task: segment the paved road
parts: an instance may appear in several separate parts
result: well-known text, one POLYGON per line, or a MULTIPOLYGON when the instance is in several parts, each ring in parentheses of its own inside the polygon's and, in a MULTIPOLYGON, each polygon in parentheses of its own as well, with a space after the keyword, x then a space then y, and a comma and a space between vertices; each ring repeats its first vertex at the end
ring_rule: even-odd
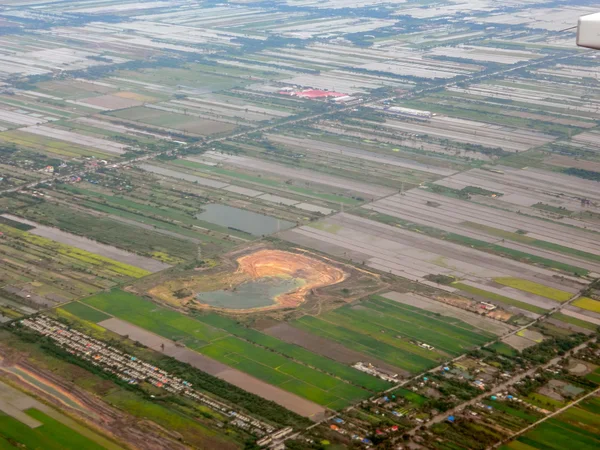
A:
MULTIPOLYGON (((513 377, 509 380, 498 385, 493 388, 493 392, 504 391, 508 388, 527 377, 533 375, 538 369, 545 369, 554 365, 585 347, 596 338, 592 338, 567 352, 562 356, 557 357, 542 365, 534 367, 513 377)), ((481 402, 483 399, 488 398, 492 395, 490 392, 485 392, 476 397, 434 417, 424 424, 425 427, 429 427, 434 424, 446 420, 448 416, 453 415, 463 410, 468 406, 481 402)), ((409 434, 414 434, 420 426, 412 429, 409 434)))

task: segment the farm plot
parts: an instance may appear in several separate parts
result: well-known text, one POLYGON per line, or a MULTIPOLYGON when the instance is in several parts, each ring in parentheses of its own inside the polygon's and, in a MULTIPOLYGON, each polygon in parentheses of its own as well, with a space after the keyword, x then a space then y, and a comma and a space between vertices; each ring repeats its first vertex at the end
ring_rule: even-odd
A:
POLYGON ((184 110, 185 108, 178 109, 157 107, 151 107, 150 105, 121 110, 110 113, 112 116, 154 126, 176 130, 196 136, 206 136, 224 133, 231 131, 235 128, 235 124, 221 122, 200 117, 195 117, 191 114, 187 114, 184 110))
MULTIPOLYGON (((504 253, 504 248, 483 242, 479 249, 472 244, 482 243, 459 235, 453 235, 398 219, 397 223, 390 215, 395 213, 386 209, 390 216, 382 216, 386 223, 344 213, 334 216, 316 224, 285 231, 279 234, 283 238, 300 245, 304 245, 336 256, 350 259, 386 273, 390 273, 450 292, 456 292, 457 287, 440 285, 425 278, 429 275, 440 274, 475 283, 480 287, 494 278, 509 277, 528 280, 561 290, 576 292, 583 287, 579 279, 566 277, 559 285, 555 278, 555 272, 500 256, 504 253)), ((546 299, 548 303, 535 304, 540 307, 549 307, 554 304, 551 300, 546 299)), ((521 296, 519 300, 529 303, 529 297, 521 296)), ((378 207, 378 201, 369 207, 378 207)))
MULTIPOLYGON (((101 243, 117 247, 135 254, 149 257, 168 263, 174 263, 190 260, 197 256, 197 244, 201 243, 199 239, 177 232, 159 228, 162 222, 157 221, 155 228, 152 222, 148 223, 137 222, 128 218, 96 212, 92 209, 85 209, 80 206, 75 208, 66 203, 51 204, 47 202, 31 207, 23 208, 18 211, 20 215, 30 220, 41 222, 45 225, 54 227, 66 232, 85 237, 101 243)), ((55 192, 53 197, 62 198, 61 193, 55 192)), ((166 223, 162 226, 168 227, 166 223)))
POLYGON ((389 130, 385 132, 377 125, 364 121, 353 119, 352 124, 329 120, 322 120, 307 130, 311 135, 311 139, 316 134, 320 140, 339 145, 363 149, 373 153, 382 153, 400 158, 405 162, 419 163, 422 171, 424 166, 430 168, 427 172, 433 172, 432 168, 448 172, 463 170, 469 166, 472 159, 486 161, 493 159, 493 153, 489 155, 477 151, 473 148, 456 143, 445 142, 443 144, 425 136, 418 137, 414 132, 401 132, 389 130))
POLYGON ((385 298, 399 303, 428 311, 446 317, 451 321, 456 319, 470 325, 481 332, 494 334, 500 336, 514 330, 513 326, 496 321, 471 312, 467 311, 418 295, 410 293, 405 294, 396 292, 392 292, 381 295, 385 298))
POLYGON ((140 275, 150 272, 157 272, 165 269, 171 266, 155 260, 136 255, 98 242, 53 228, 42 225, 31 221, 4 213, 3 217, 34 227, 28 233, 50 240, 55 241, 70 247, 75 247, 85 252, 96 254, 99 261, 104 258, 108 260, 119 261, 124 267, 129 266, 139 267, 140 271, 134 271, 140 275))
POLYGON ((254 202, 264 202, 271 207, 285 208, 292 206, 300 210, 301 214, 317 213, 317 216, 331 214, 340 203, 349 204, 358 204, 357 200, 348 196, 337 195, 326 188, 318 191, 314 185, 310 189, 288 183, 274 174, 262 175, 240 169, 219 167, 218 164, 208 158, 190 158, 174 161, 170 164, 179 172, 202 175, 196 184, 201 184, 207 175, 220 177, 218 181, 227 184, 221 188, 227 191, 252 197, 254 202))
POLYGON ((330 175, 322 174, 314 171, 289 167, 279 164, 244 156, 227 155, 211 151, 205 153, 205 155, 226 165, 231 165, 255 171, 271 173, 281 176, 303 181, 307 184, 311 184, 322 185, 339 189, 343 192, 346 191, 355 192, 373 198, 388 195, 394 192, 394 190, 386 187, 354 181, 330 175))
MULTIPOLYGON (((101 450, 107 448, 91 439, 80 434, 68 426, 37 409, 31 408, 21 412, 20 418, 15 418, 12 414, 0 413, 0 442, 4 448, 18 448, 13 445, 15 444, 29 448, 64 449, 78 449, 83 448, 95 450, 101 450)), ((6 404, 2 409, 11 410, 15 407, 6 404)), ((102 439, 101 443, 106 440, 94 434, 95 439, 102 439)), ((115 449, 119 446, 110 446, 115 449)))
POLYGON ((382 360, 413 373, 421 371, 436 365, 438 361, 450 355, 458 355, 473 347, 492 339, 493 335, 457 319, 450 321, 441 319, 431 312, 381 297, 374 297, 353 306, 345 306, 317 318, 306 316, 294 322, 293 326, 303 330, 338 342, 349 348, 382 360), (426 349, 421 344, 432 345, 435 349, 426 349))
POLYGON ((391 119, 382 124, 383 130, 389 130, 393 132, 415 133, 438 139, 458 142, 471 145, 487 147, 491 149, 498 148, 508 152, 520 152, 552 142, 556 138, 547 134, 532 131, 500 126, 458 118, 440 116, 434 118, 423 124, 414 123, 391 119))
POLYGON ((92 253, 47 239, 13 227, 0 224, 0 229, 4 238, 0 248, 3 264, 0 270, 0 294, 1 302, 0 312, 4 315, 14 316, 13 311, 30 313, 37 309, 49 307, 73 299, 83 297, 127 281, 149 274, 147 271, 92 253))
MULTIPOLYGON (((119 71, 113 78, 118 81, 130 82, 165 92, 173 92, 178 91, 186 94, 197 95, 244 86, 248 82, 239 77, 225 75, 225 71, 218 73, 210 73, 205 70, 208 66, 203 66, 199 64, 187 64, 180 68, 174 68, 164 67, 153 69, 143 69, 139 71, 119 71)), ((211 70, 216 70, 213 66, 211 70)))
MULTIPOLYGON (((597 182, 582 179, 562 174, 535 169, 515 169, 500 165, 496 171, 474 169, 461 174, 456 174, 434 184, 456 191, 469 187, 482 189, 500 194, 495 197, 476 196, 475 200, 480 204, 510 211, 516 213, 521 212, 519 220, 557 230, 565 230, 564 226, 557 228, 545 220, 546 224, 529 220, 529 216, 539 217, 579 228, 585 228, 600 232, 600 227, 589 218, 600 211, 596 205, 600 200, 600 195, 597 188, 597 182), (589 199, 591 204, 582 203, 581 199, 589 199), (589 213, 576 216, 573 213, 585 213, 589 213)), ((589 236, 589 232, 574 230, 577 236, 589 236)), ((524 228, 524 231, 535 231, 524 228)), ((472 195, 478 195, 474 190, 472 195)), ((513 214, 511 218, 518 219, 513 214)))
POLYGON ((214 314, 203 316, 198 316, 197 319, 214 327, 223 329, 236 336, 260 346, 273 350, 288 357, 332 375, 351 382, 359 386, 375 391, 383 390, 391 385, 384 381, 363 373, 351 368, 315 354, 301 347, 284 342, 276 338, 249 328, 244 327, 232 320, 225 317, 214 314))
MULTIPOLYGON (((453 87, 448 89, 450 93, 481 100, 498 108, 505 108, 507 103, 509 108, 520 108, 526 112, 537 113, 543 108, 545 115, 556 116, 584 122, 598 116, 597 108, 598 100, 593 98, 588 98, 582 86, 577 83, 575 79, 569 81, 566 77, 561 80, 540 82, 534 83, 530 78, 471 85, 467 88, 453 87)), ((570 71, 577 73, 577 77, 581 76, 582 71, 575 67, 560 65, 556 69, 564 69, 563 76, 570 71)), ((538 69, 538 79, 542 74, 549 75, 553 69, 538 69)))
POLYGON ((335 144, 312 138, 299 138, 291 136, 279 135, 267 135, 268 139, 273 142, 285 145, 285 146, 300 152, 321 153, 326 152, 331 158, 338 154, 343 159, 354 158, 360 160, 363 165, 367 162, 373 162, 385 166, 393 166, 396 172, 404 170, 412 171, 411 173, 417 172, 418 181, 426 181, 432 177, 445 176, 454 175, 454 170, 422 164, 416 161, 397 157, 393 155, 376 153, 358 148, 348 143, 344 145, 335 144))
POLYGON ((567 448, 575 448, 585 450, 597 449, 600 444, 598 437, 600 430, 599 403, 597 397, 592 397, 579 404, 568 409, 556 417, 549 419, 516 440, 499 448, 503 450, 538 449, 542 450, 561 450, 567 448))
POLYGON ((81 134, 44 126, 32 126, 21 130, 24 132, 59 140, 86 147, 90 147, 99 150, 99 151, 118 155, 124 153, 128 147, 124 144, 122 144, 81 134))
POLYGON ((367 385, 373 390, 386 386, 374 378, 337 363, 253 330, 244 328, 229 320, 215 315, 204 316, 194 319, 174 311, 159 307, 134 295, 121 291, 113 291, 91 297, 82 301, 86 304, 171 340, 178 341, 191 349, 240 371, 324 406, 330 405, 341 408, 356 401, 369 397, 371 392, 343 381, 347 379, 353 383, 367 385))
POLYGON ((16 146, 58 159, 77 159, 83 157, 92 157, 100 159, 115 159, 119 154, 125 152, 117 150, 107 151, 66 142, 63 140, 26 132, 19 129, 0 132, 0 141, 16 145, 16 146))
MULTIPOLYGON (((531 256, 532 262, 536 259, 551 261, 543 265, 561 269, 566 272, 584 275, 588 272, 597 272, 600 267, 600 246, 596 244, 595 234, 586 230, 541 220, 539 218, 524 216, 518 212, 514 213, 468 201, 419 189, 406 194, 393 196, 366 206, 366 209, 426 227, 431 227, 449 234, 460 236, 466 241, 479 242, 506 248, 505 252, 531 256)), ((479 189, 476 185, 465 189, 479 189)), ((463 192, 455 189, 451 194, 463 192)))

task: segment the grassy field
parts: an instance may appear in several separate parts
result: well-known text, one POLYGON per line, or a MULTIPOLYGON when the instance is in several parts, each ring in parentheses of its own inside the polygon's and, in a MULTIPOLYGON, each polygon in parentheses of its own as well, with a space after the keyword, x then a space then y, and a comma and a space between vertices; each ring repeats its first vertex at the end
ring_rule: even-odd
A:
POLYGON ((345 306, 318 318, 306 316, 295 322, 294 326, 342 344, 349 348, 371 355, 410 372, 418 372, 434 366, 448 355, 458 355, 493 338, 491 334, 483 333, 469 325, 456 319, 442 318, 430 312, 398 303, 379 297, 373 297, 354 306, 345 306), (417 342, 426 343, 435 347, 434 351, 418 347, 417 342))
POLYGON ((546 286, 537 283, 522 279, 510 277, 493 278, 495 282, 506 286, 537 295, 560 302, 568 301, 573 295, 573 294, 546 286))
POLYGON ((36 409, 30 409, 25 411, 26 414, 42 423, 43 425, 33 429, 13 418, 0 412, 0 448, 5 449, 13 449, 22 448, 52 450, 79 450, 83 449, 90 450, 101 450, 107 448, 83 436, 72 429, 36 409))
POLYGON ((506 344, 505 344, 501 342, 497 342, 488 347, 488 348, 496 351, 496 353, 506 356, 511 357, 515 356, 519 353, 516 350, 506 344))
POLYGON ((97 323, 110 318, 110 316, 87 305, 79 302, 72 302, 67 304, 60 307, 60 309, 76 316, 80 318, 90 322, 97 323))
POLYGON ((547 312, 545 309, 532 305, 504 296, 478 288, 460 282, 456 282, 451 285, 465 292, 469 293, 505 304, 512 306, 541 315, 547 312))
POLYGON ((392 384, 366 374, 325 357, 316 354, 296 345, 290 344, 252 329, 243 326, 228 318, 214 314, 196 317, 197 319, 214 327, 223 329, 236 336, 260 346, 274 351, 287 357, 324 372, 370 390, 379 391, 389 388, 392 384))
POLYGON ((573 302, 573 305, 586 310, 591 311, 598 313, 600 313, 600 301, 595 300, 587 297, 581 297, 573 302))
MULTIPOLYGON (((370 397, 372 392, 343 381, 347 379, 358 385, 367 385, 370 389, 379 390, 388 386, 379 380, 342 365, 313 354, 295 346, 286 344, 256 331, 244 328, 217 316, 205 316, 203 321, 160 307, 135 295, 119 290, 114 290, 108 293, 102 293, 83 300, 86 304, 166 338, 181 342, 189 348, 240 370, 264 381, 295 393, 305 393, 304 397, 323 405, 335 404, 336 407, 344 407, 358 400, 370 397), (232 334, 237 333, 240 337, 232 334)), ((92 316, 89 311, 70 311, 83 318, 92 316)))
POLYGON ((119 290, 101 293, 83 300, 84 303, 124 320, 172 340, 181 341, 192 348, 198 348, 219 337, 225 337, 227 333, 220 331, 174 311, 162 308, 133 294, 119 290))

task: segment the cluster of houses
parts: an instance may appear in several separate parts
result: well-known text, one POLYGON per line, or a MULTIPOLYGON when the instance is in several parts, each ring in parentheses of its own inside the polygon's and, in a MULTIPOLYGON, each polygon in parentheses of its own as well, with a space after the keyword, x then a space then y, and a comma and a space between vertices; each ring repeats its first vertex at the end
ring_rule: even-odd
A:
POLYGON ((145 382, 174 394, 179 394, 197 401, 230 418, 230 424, 260 437, 272 434, 277 431, 273 426, 233 410, 229 406, 193 389, 191 383, 174 376, 161 369, 78 331, 70 328, 59 322, 43 315, 39 315, 18 321, 21 325, 51 339, 69 353, 90 362, 94 365, 130 384, 137 384, 145 382))

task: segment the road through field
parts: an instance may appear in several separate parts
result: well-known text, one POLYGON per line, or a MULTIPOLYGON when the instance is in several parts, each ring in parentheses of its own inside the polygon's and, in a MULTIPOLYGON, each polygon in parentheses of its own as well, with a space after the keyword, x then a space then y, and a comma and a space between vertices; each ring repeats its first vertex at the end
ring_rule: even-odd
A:
POLYGON ((144 329, 117 318, 111 318, 98 323, 98 325, 118 334, 140 343, 156 351, 188 364, 200 370, 225 381, 246 391, 276 403, 291 411, 315 421, 321 421, 325 416, 327 409, 317 404, 295 395, 280 388, 267 383, 185 347, 178 345, 173 341, 162 337, 144 329))
MULTIPOLYGON (((439 85, 428 87, 405 93, 394 98, 401 98, 406 100, 445 88, 455 87, 460 83, 470 83, 495 77, 504 75, 527 68, 571 58, 574 56, 569 54, 565 56, 542 58, 516 65, 489 73, 467 76, 463 79, 459 81, 452 81, 439 85)), ((251 133, 268 132, 281 127, 328 117, 332 113, 328 111, 306 117, 294 118, 284 122, 243 131, 224 137, 205 140, 203 145, 208 146, 215 143, 237 138, 245 136, 251 133)), ((53 181, 67 181, 73 175, 83 176, 87 173, 94 173, 101 167, 95 167, 62 176, 49 177, 43 180, 30 183, 17 187, 10 188, 0 191, 0 194, 15 192, 28 188, 32 188, 44 182, 53 181)), ((121 167, 149 160, 169 152, 159 151, 129 160, 116 163, 114 166, 121 167)), ((363 103, 363 106, 369 106, 389 99, 387 98, 377 98, 363 103)), ((357 106, 352 105, 335 110, 335 114, 352 110, 357 106)), ((581 52, 578 56, 586 56, 589 52, 581 52)))
POLYGON ((487 448, 486 450, 490 450, 498 447, 505 443, 506 443, 536 427, 547 420, 552 418, 564 412, 570 408, 575 406, 588 398, 600 393, 600 387, 599 387, 585 395, 571 403, 565 406, 546 416, 525 428, 513 434, 509 437, 500 442, 499 442, 492 446, 487 448))

